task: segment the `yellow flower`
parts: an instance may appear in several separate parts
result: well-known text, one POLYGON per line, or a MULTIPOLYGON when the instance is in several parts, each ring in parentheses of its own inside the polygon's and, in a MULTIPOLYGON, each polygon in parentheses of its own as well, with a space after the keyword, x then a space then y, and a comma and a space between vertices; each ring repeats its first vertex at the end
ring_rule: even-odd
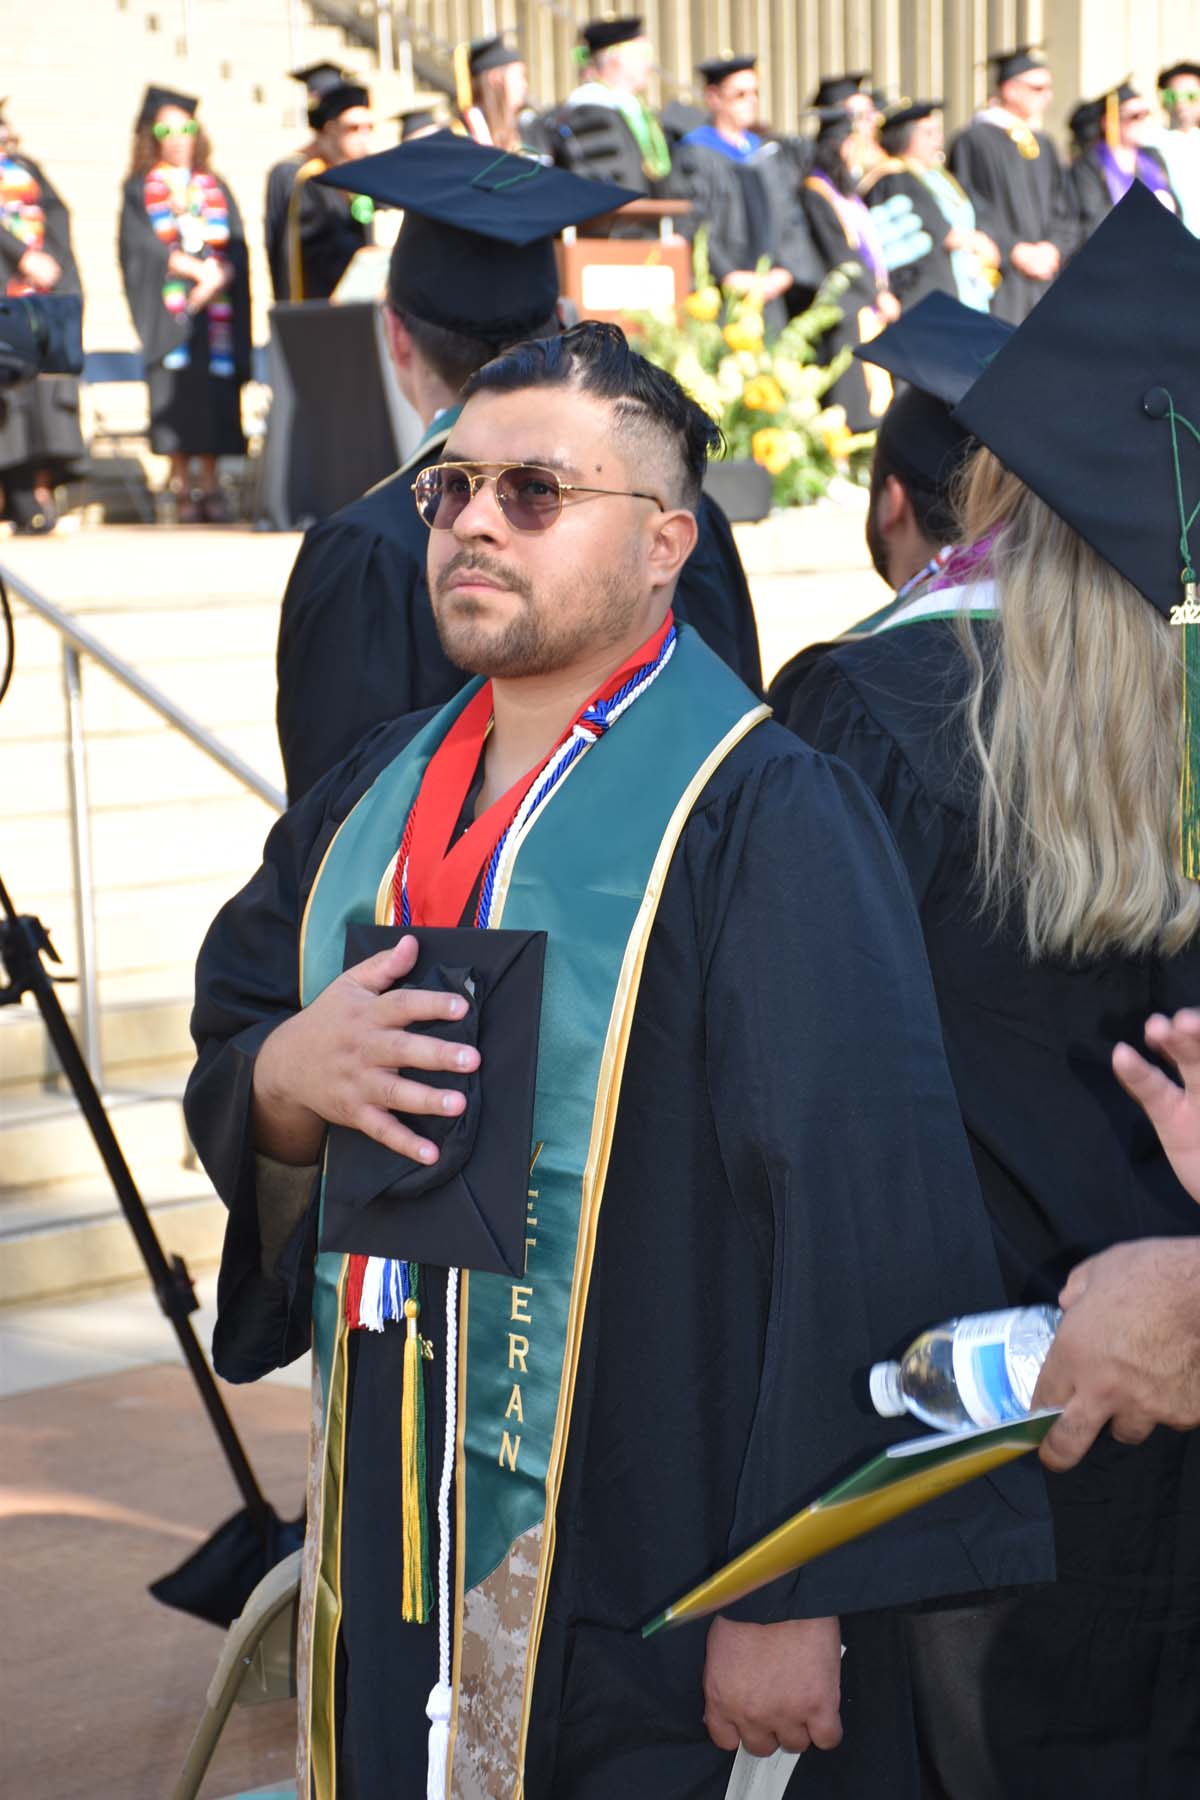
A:
POLYGON ((841 405, 835 405, 824 409, 815 422, 816 429, 829 455, 836 461, 845 461, 848 456, 853 434, 848 427, 845 410, 841 405))
POLYGON ((722 299, 720 291, 717 287, 710 285, 694 292, 687 297, 684 303, 685 312, 694 319, 704 322, 714 322, 721 311, 722 299))
POLYGON ((784 403, 784 396, 778 384, 771 375, 763 375, 755 378, 747 383, 742 397, 744 406, 750 410, 774 412, 782 410, 784 403))
POLYGON ((724 329, 724 337, 727 344, 735 351, 755 351, 761 346, 764 330, 761 317, 751 310, 743 309, 735 320, 731 321, 724 329))
POLYGON ((766 468, 771 475, 778 475, 785 470, 792 459, 792 448, 788 440, 790 434, 776 428, 763 428, 752 435, 752 453, 755 461, 766 468))

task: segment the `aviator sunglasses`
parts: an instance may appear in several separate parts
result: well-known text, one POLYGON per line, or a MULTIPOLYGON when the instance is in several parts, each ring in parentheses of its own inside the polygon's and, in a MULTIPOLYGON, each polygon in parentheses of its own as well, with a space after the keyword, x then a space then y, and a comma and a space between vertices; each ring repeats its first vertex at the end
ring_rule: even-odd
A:
POLYGON ((655 495, 638 491, 588 487, 562 481, 554 471, 537 465, 516 464, 512 465, 446 462, 424 469, 412 485, 417 511, 428 528, 449 531, 472 500, 479 485, 492 481, 497 503, 509 525, 521 532, 547 531, 561 515, 565 494, 622 496, 646 499, 665 511, 664 503, 655 495))

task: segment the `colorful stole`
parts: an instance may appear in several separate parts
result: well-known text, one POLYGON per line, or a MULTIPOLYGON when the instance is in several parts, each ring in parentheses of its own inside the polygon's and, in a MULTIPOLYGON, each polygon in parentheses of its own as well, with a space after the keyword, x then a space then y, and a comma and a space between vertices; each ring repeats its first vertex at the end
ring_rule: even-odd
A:
POLYGON ((1111 203, 1115 206, 1126 195, 1136 179, 1150 189, 1169 210, 1176 211, 1176 203, 1166 171, 1156 156, 1141 150, 1137 150, 1134 171, 1130 172, 1123 168, 1108 143, 1101 141, 1094 146, 1094 153, 1105 181, 1111 203))
MULTIPOLYGON (((674 849, 698 795, 731 748, 768 713, 692 632, 682 625, 649 695, 575 758, 544 801, 510 834, 494 880, 488 923, 548 932, 531 1166, 526 1280, 464 1273, 458 1284, 457 1339, 437 1365, 461 1395, 455 1446, 455 1592, 452 1606, 439 1607, 438 1628, 450 1657, 449 1718, 438 1722, 445 1760, 430 1770, 430 1791, 465 1800, 520 1793, 532 1689, 554 1555, 555 1512, 567 1442, 593 1253, 624 1063, 646 945, 674 849)), ((314 1360, 322 1405, 318 1429, 319 1492, 310 1520, 306 1605, 312 1609, 311 1644, 303 1674, 310 1744, 300 1791, 333 1800, 337 1792, 334 1677, 340 1617, 340 1536, 347 1387, 346 1258, 319 1255, 314 1308, 314 1360)), ((438 714, 379 776, 332 840, 311 892, 301 930, 301 994, 306 1005, 341 972, 346 925, 391 917, 398 837, 438 748, 481 691, 475 682, 438 714)))
MULTIPOLYGON (((232 240, 228 200, 219 182, 206 171, 189 170, 162 163, 147 172, 144 185, 145 206, 157 238, 171 250, 180 248, 192 255, 221 258, 232 240)), ((228 288, 210 301, 206 309, 210 375, 227 380, 235 375, 233 308, 228 288)), ((184 318, 191 284, 168 272, 162 288, 163 305, 173 317, 184 318)), ((190 348, 186 341, 164 357, 164 367, 177 371, 190 364, 190 348)))
MULTIPOLYGON (((10 156, 3 154, 0 158, 0 228, 15 236, 27 249, 40 250, 44 248, 45 234, 45 215, 41 203, 41 186, 30 171, 10 156)), ((5 292, 12 297, 26 296, 38 291, 15 273, 9 278, 5 292)))

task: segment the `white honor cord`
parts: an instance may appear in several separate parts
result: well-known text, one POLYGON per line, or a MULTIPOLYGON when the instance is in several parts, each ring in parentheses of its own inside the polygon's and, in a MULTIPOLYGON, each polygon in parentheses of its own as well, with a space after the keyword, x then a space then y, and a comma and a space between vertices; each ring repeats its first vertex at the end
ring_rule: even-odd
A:
POLYGON ((427 1778, 427 1800, 445 1800, 452 1696, 450 1557, 451 1547, 449 1505, 457 1442, 457 1390, 459 1270, 448 1270, 446 1298, 446 1377, 444 1449, 438 1497, 438 1591, 439 1677, 426 1705, 430 1723, 427 1778))

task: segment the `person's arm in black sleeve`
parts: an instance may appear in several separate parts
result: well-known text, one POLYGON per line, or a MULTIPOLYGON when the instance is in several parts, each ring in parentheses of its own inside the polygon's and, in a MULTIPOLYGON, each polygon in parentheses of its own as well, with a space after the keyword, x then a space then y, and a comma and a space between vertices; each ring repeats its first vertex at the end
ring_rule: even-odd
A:
MULTIPOLYGON (((707 961, 708 1083, 726 1177, 738 1210, 765 1223, 772 1244, 770 1309, 763 1344, 757 1408, 741 1466, 729 1553, 740 1552, 910 1427, 874 1417, 865 1392, 869 1365, 902 1349, 921 1328, 941 1318, 1002 1306, 1003 1294, 988 1226, 945 1057, 924 946, 905 873, 879 811, 856 775, 834 760, 808 752, 771 759, 735 805, 710 821, 711 838, 689 835, 702 955, 707 961)), ((1045 1500, 1036 1466, 1013 1465, 782 1578, 722 1611, 731 1619, 761 1624, 879 1610, 1041 1577, 1049 1571, 1048 1539, 1039 1526, 1045 1500)))
POLYGON ((705 493, 697 509, 698 539, 679 579, 674 602, 676 617, 693 627, 715 653, 742 679, 757 697, 763 688, 760 650, 752 598, 730 525, 720 505, 705 493))

